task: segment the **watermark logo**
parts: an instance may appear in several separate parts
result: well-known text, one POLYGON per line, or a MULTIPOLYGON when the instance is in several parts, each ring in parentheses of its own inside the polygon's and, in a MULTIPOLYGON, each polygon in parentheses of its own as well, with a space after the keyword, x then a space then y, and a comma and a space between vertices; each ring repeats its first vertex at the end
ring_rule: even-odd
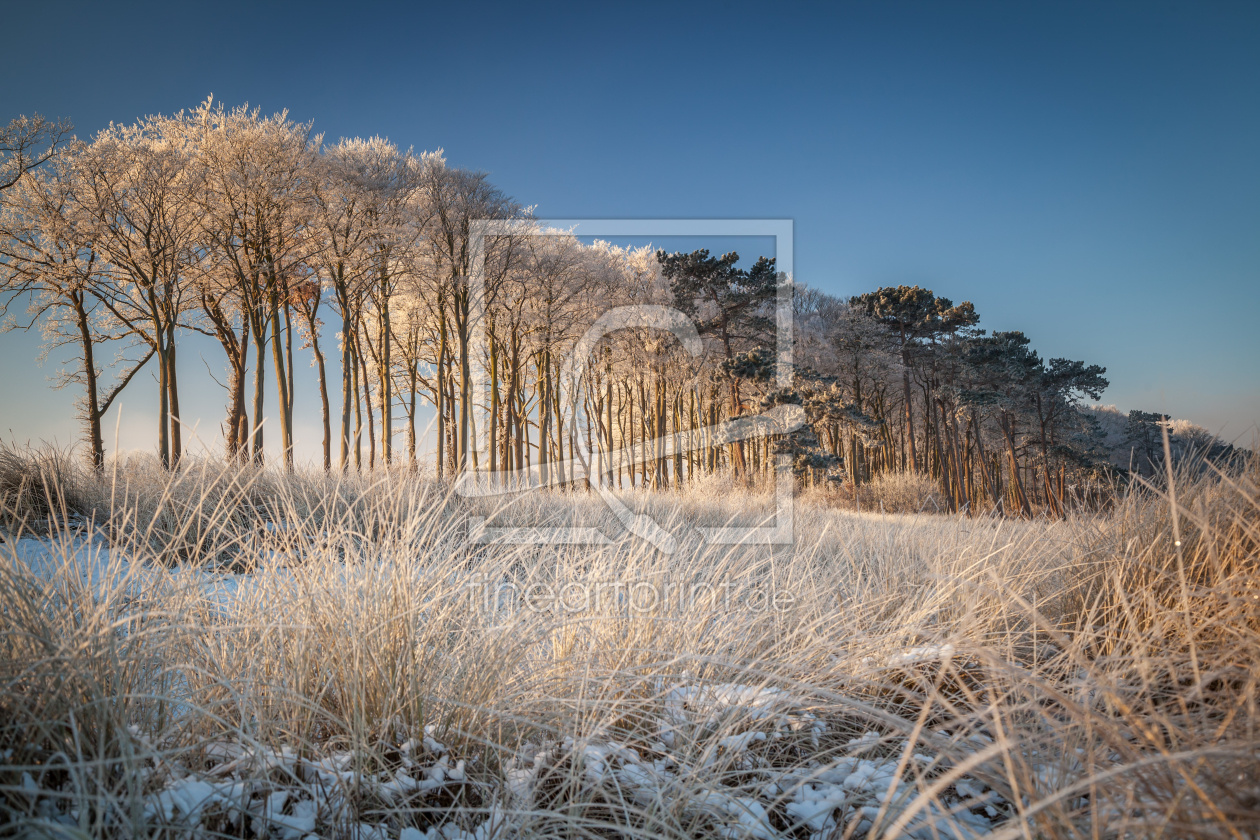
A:
POLYGON ((527 613, 571 616, 575 617, 620 614, 645 615, 674 615, 699 610, 728 614, 736 610, 745 613, 788 612, 797 605, 797 596, 793 591, 778 588, 772 584, 750 585, 744 582, 737 586, 734 581, 698 582, 611 579, 607 580, 572 580, 562 584, 549 581, 515 581, 475 573, 464 586, 475 613, 490 619, 499 619, 512 614, 527 613))
MULTIPOLYGON (((634 465, 698 448, 697 440, 708 439, 711 444, 728 444, 764 435, 789 433, 805 425, 805 413, 798 405, 781 405, 760 414, 740 417, 699 430, 665 436, 597 457, 589 441, 579 437, 577 455, 548 472, 548 482, 536 468, 524 470, 469 469, 460 476, 455 490, 465 497, 501 495, 544 486, 556 476, 566 476, 565 482, 584 479, 601 498, 624 529, 668 554, 677 550, 678 538, 650 516, 635 513, 617 497, 601 464, 618 457, 634 465)), ((485 345, 483 319, 486 303, 485 241, 488 237, 569 235, 604 238, 656 236, 774 236, 777 269, 792 276, 792 220, 633 220, 475 220, 472 227, 472 262, 469 288, 474 346, 485 345)), ((700 357, 704 345, 692 320, 680 310, 664 305, 632 305, 612 308, 599 316, 573 347, 562 368, 561 381, 565 414, 574 418, 592 353, 606 336, 626 328, 645 327, 671 333, 689 355, 700 357)), ((792 492, 794 481, 790 456, 778 454, 775 463, 775 524, 757 527, 732 526, 697 529, 708 544, 730 545, 743 544, 780 545, 791 543, 793 525, 792 492)), ((571 527, 492 527, 474 518, 472 539, 482 543, 515 544, 610 544, 609 538, 598 529, 571 527)), ((792 385, 792 285, 780 284, 775 301, 775 386, 782 389, 792 385)), ((481 365, 472 366, 472 391, 486 405, 487 372, 481 365)), ((476 425, 479 431, 490 427, 484 420, 476 425)))

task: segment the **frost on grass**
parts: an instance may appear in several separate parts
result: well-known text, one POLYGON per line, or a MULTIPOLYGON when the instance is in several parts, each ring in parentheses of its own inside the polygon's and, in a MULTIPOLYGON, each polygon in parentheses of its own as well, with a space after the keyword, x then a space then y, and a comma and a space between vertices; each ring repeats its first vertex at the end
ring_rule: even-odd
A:
POLYGON ((121 504, 114 520, 7 540, 0 548, 0 822, 25 835, 109 837, 401 838, 650 837, 808 838, 1034 836, 1246 836, 1260 828, 1255 701, 1260 648, 1255 483, 1245 476, 1180 488, 1182 554, 1173 551, 1167 507, 1157 498, 1127 500, 1114 515, 1055 523, 978 518, 861 516, 799 502, 796 544, 780 551, 706 547, 688 528, 721 524, 763 500, 732 495, 626 495, 680 536, 672 557, 625 537, 597 547, 480 545, 467 540, 467 517, 497 515, 617 531, 597 499, 579 494, 536 494, 505 513, 453 498, 419 479, 344 487, 323 476, 272 480, 269 503, 245 508, 212 486, 186 486, 178 518, 121 504), (675 593, 640 609, 623 588, 632 582, 675 593), (766 608, 772 592, 791 592, 789 607, 766 608))
MULTIPOLYGON (((136 726, 126 734, 146 757, 129 769, 142 782, 140 832, 160 831, 165 837, 253 836, 294 840, 311 836, 468 840, 560 834, 572 823, 646 829, 667 824, 689 836, 744 838, 827 838, 840 827, 855 825, 862 836, 882 817, 884 826, 903 817, 905 837, 976 837, 994 828, 1005 812, 1003 800, 978 781, 959 778, 948 792, 922 803, 918 795, 923 780, 940 774, 949 763, 918 753, 904 755, 907 739, 869 731, 844 742, 836 758, 820 748, 830 729, 803 699, 777 687, 680 682, 663 686, 649 730, 660 737, 633 743, 606 736, 542 738, 501 753, 497 772, 489 772, 479 757, 457 758, 429 726, 422 736, 363 750, 312 751, 217 740, 171 756, 136 726)), ((72 777, 53 770, 36 777, 24 770, 16 799, 28 815, 27 828, 49 834, 103 818, 106 833, 126 833, 136 823, 125 813, 85 815, 72 777)))
MULTIPOLYGON (((826 762, 808 759, 797 765, 777 766, 768 759, 766 744, 776 739, 756 728, 719 738, 699 755, 686 756, 659 743, 638 749, 613 740, 574 740, 528 745, 522 758, 506 760, 501 779, 472 780, 463 760, 452 761, 450 751, 430 737, 405 742, 397 748, 394 767, 371 774, 355 768, 356 756, 348 751, 305 760, 290 751, 261 755, 236 748, 218 749, 223 762, 202 773, 173 777, 146 799, 145 816, 154 823, 195 836, 211 830, 251 831, 256 836, 301 837, 319 828, 362 836, 413 838, 476 838, 529 836, 563 814, 581 814, 591 821, 619 816, 626 826, 672 819, 705 836, 741 838, 828 837, 838 827, 854 822, 863 834, 882 813, 885 821, 900 818, 917 799, 915 785, 903 779, 908 770, 896 756, 860 758, 872 745, 894 746, 872 732, 848 742, 853 754, 826 762), (257 782, 259 768, 272 769, 271 782, 257 782), (375 802, 381 812, 373 822, 370 803, 375 802)), ((955 794, 946 794, 906 819, 906 837, 972 837, 991 830, 1003 801, 972 779, 954 782, 955 794), (972 810, 987 805, 984 816, 972 810)), ((933 761, 915 754, 912 769, 922 773, 933 761)), ((766 720, 755 713, 747 718, 750 724, 766 720)))

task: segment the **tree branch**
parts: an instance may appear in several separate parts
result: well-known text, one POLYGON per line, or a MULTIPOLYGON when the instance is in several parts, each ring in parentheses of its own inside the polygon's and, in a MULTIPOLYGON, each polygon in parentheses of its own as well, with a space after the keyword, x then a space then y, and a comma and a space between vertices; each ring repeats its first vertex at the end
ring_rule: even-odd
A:
POLYGON ((132 368, 127 372, 119 383, 113 388, 105 399, 101 403, 98 413, 102 416, 106 413, 114 400, 133 377, 147 362, 156 352, 155 348, 150 347, 148 353, 132 368))

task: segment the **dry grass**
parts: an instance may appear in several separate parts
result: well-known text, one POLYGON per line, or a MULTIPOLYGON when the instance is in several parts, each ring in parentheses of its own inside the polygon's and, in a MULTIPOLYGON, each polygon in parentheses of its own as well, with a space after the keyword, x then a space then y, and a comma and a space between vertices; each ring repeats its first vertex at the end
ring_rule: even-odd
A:
POLYGON ((855 494, 853 485, 847 482, 839 487, 821 492, 831 505, 842 509, 873 513, 914 514, 947 512, 948 504, 943 495, 940 482, 923 473, 897 472, 878 473, 874 478, 857 486, 855 494))
POLYGON ((705 546, 693 526, 755 521, 769 514, 769 498, 717 483, 681 494, 625 494, 680 537, 672 556, 623 535, 598 499, 584 494, 534 493, 504 507, 459 498, 434 482, 402 474, 368 479, 190 464, 176 477, 134 460, 97 478, 29 453, 0 453, 0 508, 8 531, 0 548, 0 805, 0 832, 57 836, 303 836, 306 816, 321 836, 420 836, 443 825, 491 837, 970 836, 988 805, 987 830, 1004 837, 1248 837, 1259 831, 1260 576, 1256 474, 1198 478, 1178 486, 1177 547, 1169 502, 1155 492, 1126 496, 1111 514, 1056 522, 841 512, 806 500, 796 506, 794 546, 705 546), (609 545, 486 545, 468 541, 468 517, 486 515, 495 523, 599 526, 609 545), (842 798, 808 811, 827 784, 842 798), (902 784, 857 779, 869 766, 902 784))

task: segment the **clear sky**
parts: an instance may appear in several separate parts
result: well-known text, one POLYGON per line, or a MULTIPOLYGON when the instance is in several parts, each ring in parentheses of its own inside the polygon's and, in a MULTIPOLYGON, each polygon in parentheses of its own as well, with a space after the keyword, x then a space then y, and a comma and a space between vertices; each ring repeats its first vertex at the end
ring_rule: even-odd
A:
MULTIPOLYGON (((230 106, 246 102, 313 122, 328 137, 380 134, 418 149, 444 148, 451 164, 486 170, 503 190, 549 218, 730 217, 794 219, 796 279, 841 296, 906 282, 975 304, 985 328, 1024 330, 1044 357, 1064 356, 1105 365, 1112 383, 1103 402, 1182 416, 1249 444, 1260 406, 1260 3, 947 3, 933 2, 720 5, 400 4, 10 4, 0 16, 7 34, 0 62, 0 122, 33 111, 72 118, 81 138, 112 122, 191 107, 211 93, 230 106)), ((6 438, 68 442, 76 432, 69 393, 49 393, 45 378, 57 366, 35 367, 38 338, 0 335, 0 428, 6 438)), ((180 361, 185 417, 217 428, 226 397, 206 374, 224 367, 214 345, 190 342, 180 361)), ((149 448, 156 400, 152 383, 139 383, 123 397, 122 445, 149 448)), ((308 455, 318 447, 318 409, 312 381, 300 383, 298 434, 308 455)))

